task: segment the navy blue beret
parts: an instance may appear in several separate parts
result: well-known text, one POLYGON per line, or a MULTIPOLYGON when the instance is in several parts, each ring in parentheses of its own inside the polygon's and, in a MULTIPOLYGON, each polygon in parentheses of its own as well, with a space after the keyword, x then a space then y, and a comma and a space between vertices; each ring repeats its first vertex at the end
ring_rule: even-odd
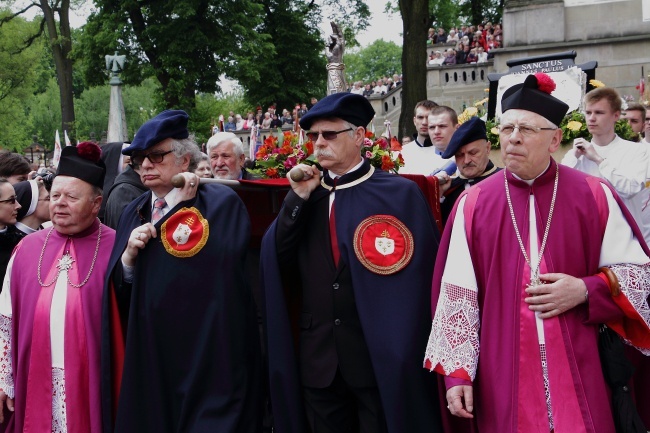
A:
POLYGON ((555 88, 555 84, 550 77, 545 74, 539 74, 543 83, 540 83, 537 75, 528 75, 523 84, 518 84, 507 89, 504 93, 502 98, 501 107, 503 113, 511 109, 520 109, 536 113, 547 119, 557 126, 561 123, 569 108, 567 104, 551 95, 550 92, 555 88), (546 88, 546 91, 540 90, 546 88))
POLYGON ((188 138, 189 134, 187 127, 189 117, 185 111, 181 110, 167 110, 162 112, 142 125, 136 134, 130 146, 122 150, 122 154, 126 155, 130 155, 135 151, 143 151, 155 145, 168 138, 181 139, 188 138))
POLYGON ((366 127, 374 117, 375 112, 368 100, 363 96, 346 92, 342 92, 329 95, 317 102, 300 120, 300 125, 302 129, 309 130, 314 121, 321 119, 325 119, 338 118, 347 121, 356 126, 361 126, 366 127))
POLYGON ((465 145, 480 139, 487 139, 486 126, 484 121, 477 117, 471 117, 470 119, 460 125, 456 131, 454 132, 446 149, 441 156, 444 160, 453 157, 460 148, 465 145))

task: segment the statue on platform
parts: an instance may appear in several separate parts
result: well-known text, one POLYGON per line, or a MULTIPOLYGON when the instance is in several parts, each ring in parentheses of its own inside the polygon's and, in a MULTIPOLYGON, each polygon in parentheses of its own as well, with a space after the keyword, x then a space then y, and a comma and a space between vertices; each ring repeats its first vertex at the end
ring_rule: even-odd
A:
POLYGON ((124 67, 125 61, 126 56, 122 55, 118 55, 117 50, 114 55, 105 55, 106 64, 106 68, 111 72, 111 79, 109 84, 114 85, 118 85, 123 84, 118 76, 118 73, 122 71, 124 67))
POLYGON ((328 74, 327 87, 327 94, 347 91, 348 87, 346 81, 344 72, 345 66, 343 62, 343 55, 345 44, 343 32, 335 22, 331 22, 332 31, 333 33, 329 36, 326 48, 327 68, 328 74))

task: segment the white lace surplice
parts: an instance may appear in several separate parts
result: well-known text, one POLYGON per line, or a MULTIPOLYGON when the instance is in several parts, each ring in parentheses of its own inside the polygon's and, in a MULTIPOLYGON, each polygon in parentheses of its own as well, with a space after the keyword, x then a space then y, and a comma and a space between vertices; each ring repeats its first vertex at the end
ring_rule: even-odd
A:
MULTIPOLYGON (((59 275, 55 286, 50 314, 50 326, 52 361, 52 433, 67 433, 67 426, 65 406, 64 346, 64 332, 68 271, 63 269, 59 275)), ((11 280, 11 270, 13 266, 13 256, 9 263, 3 284, 3 289, 0 295, 0 346, 2 350, 0 354, 0 388, 5 391, 10 398, 14 398, 14 390, 13 371, 11 361, 12 337, 12 308, 10 288, 11 280)))

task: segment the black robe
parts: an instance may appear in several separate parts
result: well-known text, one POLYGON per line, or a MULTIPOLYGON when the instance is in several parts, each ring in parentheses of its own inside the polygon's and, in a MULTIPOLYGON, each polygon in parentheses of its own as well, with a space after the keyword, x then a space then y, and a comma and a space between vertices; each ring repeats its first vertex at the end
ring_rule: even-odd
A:
MULTIPOLYGON (((120 258, 132 230, 150 220, 151 192, 146 193, 127 206, 119 223, 116 241, 109 265, 110 274, 105 292, 103 318, 102 388, 105 432, 111 432, 113 402, 111 372, 116 371, 110 361, 119 348, 110 345, 111 333, 120 324, 110 318, 113 287, 126 337, 124 366, 115 422, 115 432, 258 432, 261 420, 259 339, 255 310, 245 273, 245 261, 250 231, 250 222, 243 203, 229 187, 214 185, 200 185, 196 198, 179 204, 156 224, 158 235, 138 254, 132 285, 122 282, 120 258), (203 247, 194 256, 181 258, 170 254, 161 240, 162 225, 184 208, 196 208, 208 222, 209 234, 203 247)), ((166 227, 173 230, 174 223, 166 227)))
MULTIPOLYGON (((289 194, 279 216, 263 239, 261 265, 269 364, 270 391, 276 430, 283 433, 301 433, 307 431, 301 397, 302 385, 297 354, 299 350, 294 343, 298 327, 305 328, 297 316, 301 307, 301 288, 288 284, 288 278, 283 279, 276 249, 276 235, 281 219, 306 219, 301 225, 311 233, 304 233, 295 251, 295 265, 294 276, 299 274, 298 266, 311 265, 299 273, 307 283, 310 279, 320 286, 326 283, 326 278, 336 278, 342 273, 349 273, 359 320, 371 362, 367 368, 373 372, 377 382, 389 432, 394 433, 440 432, 440 419, 436 378, 422 368, 422 359, 431 325, 430 294, 433 268, 439 237, 429 206, 416 184, 398 176, 376 170, 369 179, 347 189, 337 189, 335 198, 337 239, 341 256, 337 273, 326 271, 334 261, 322 253, 329 253, 329 245, 321 246, 312 231, 325 232, 324 240, 330 236, 327 223, 317 223, 311 212, 319 208, 326 215, 328 192, 322 187, 317 188, 303 205, 293 203, 289 194), (380 215, 393 217, 402 222, 414 238, 413 257, 403 269, 389 275, 381 275, 366 268, 357 257, 354 248, 354 232, 367 217, 380 215)), ((346 176, 356 178, 368 172, 370 166, 367 159, 361 169, 341 178, 343 184, 347 182, 346 176)))

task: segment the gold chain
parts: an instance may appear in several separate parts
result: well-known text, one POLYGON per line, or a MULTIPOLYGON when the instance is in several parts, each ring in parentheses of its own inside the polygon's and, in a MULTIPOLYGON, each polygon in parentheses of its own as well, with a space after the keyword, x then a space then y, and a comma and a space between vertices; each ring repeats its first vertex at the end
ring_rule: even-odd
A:
POLYGON ((527 253, 518 228, 510 195, 506 172, 504 168, 504 176, 506 196, 512 221, 519 245, 525 259, 531 270, 531 278, 530 276, 531 285, 536 285, 541 284, 538 277, 539 273, 539 267, 543 257, 543 253, 545 248, 549 233, 556 200, 559 176, 559 165, 556 165, 556 172, 552 199, 548 217, 536 266, 533 268, 532 264, 527 253))

